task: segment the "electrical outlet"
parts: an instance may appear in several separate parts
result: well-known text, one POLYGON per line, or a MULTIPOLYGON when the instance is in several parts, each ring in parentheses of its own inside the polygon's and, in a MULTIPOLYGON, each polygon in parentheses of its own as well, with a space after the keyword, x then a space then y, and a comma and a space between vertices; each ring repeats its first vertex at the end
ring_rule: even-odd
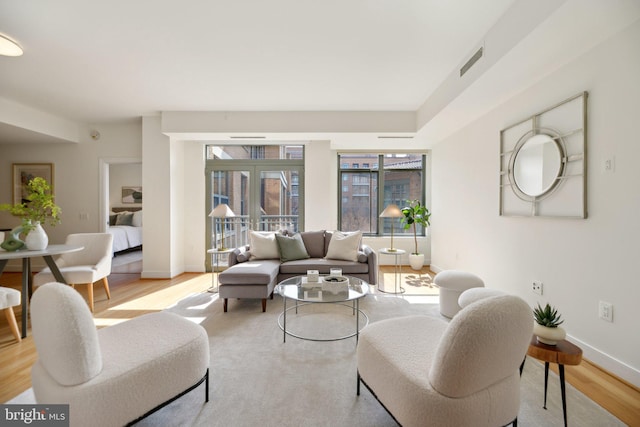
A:
POLYGON ((610 303, 603 301, 599 301, 599 318, 609 322, 613 322, 613 305, 610 303))
POLYGON ((543 285, 541 281, 533 281, 532 284, 532 292, 541 295, 543 294, 543 285))

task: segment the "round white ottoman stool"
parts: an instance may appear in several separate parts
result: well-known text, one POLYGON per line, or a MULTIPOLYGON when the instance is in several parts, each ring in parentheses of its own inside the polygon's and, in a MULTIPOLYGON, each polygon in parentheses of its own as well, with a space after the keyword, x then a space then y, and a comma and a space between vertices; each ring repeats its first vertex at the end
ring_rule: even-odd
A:
POLYGON ((458 305, 463 308, 479 300, 495 296, 507 295, 502 291, 495 289, 481 287, 479 288, 472 288, 462 292, 458 299, 458 305))
POLYGON ((477 276, 467 272, 456 270, 446 270, 437 274, 434 279, 434 284, 439 287, 439 292, 440 312, 444 317, 452 318, 461 308, 458 304, 458 299, 463 292, 471 288, 484 287, 483 281, 477 276))
POLYGON ((13 309, 14 306, 19 306, 21 303, 21 292, 15 289, 6 287, 0 287, 0 311, 4 311, 11 330, 14 336, 19 343, 21 340, 21 336, 13 309))

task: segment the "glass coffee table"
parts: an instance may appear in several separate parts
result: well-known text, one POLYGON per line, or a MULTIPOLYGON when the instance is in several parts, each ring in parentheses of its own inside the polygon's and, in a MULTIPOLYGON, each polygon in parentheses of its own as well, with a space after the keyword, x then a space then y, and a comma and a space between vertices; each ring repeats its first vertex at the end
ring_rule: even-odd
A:
POLYGON ((296 276, 284 280, 277 285, 276 292, 283 297, 284 310, 278 318, 278 324, 283 332, 283 342, 286 342, 286 335, 305 340, 316 341, 336 341, 354 337, 358 340, 360 330, 367 325, 369 321, 368 317, 359 307, 359 300, 369 293, 369 284, 363 280, 350 276, 345 276, 348 280, 348 286, 337 286, 333 283, 325 284, 322 279, 328 275, 321 275, 318 282, 307 282, 307 276, 296 276), (293 333, 287 330, 287 313, 293 309, 298 314, 298 308, 313 304, 336 304, 350 308, 355 319, 355 331, 350 334, 333 338, 316 338, 293 333), (295 300, 295 305, 287 309, 287 300, 295 300), (361 314, 364 319, 361 327, 360 319, 361 314))

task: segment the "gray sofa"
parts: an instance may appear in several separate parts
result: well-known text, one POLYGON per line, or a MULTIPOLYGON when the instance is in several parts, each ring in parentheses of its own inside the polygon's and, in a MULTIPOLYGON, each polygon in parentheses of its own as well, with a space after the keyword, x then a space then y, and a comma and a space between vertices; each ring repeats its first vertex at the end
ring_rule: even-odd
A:
POLYGON ((219 275, 219 296, 224 302, 224 311, 227 312, 228 298, 246 298, 262 300, 262 312, 266 311, 266 298, 273 298, 273 290, 278 283, 290 277, 307 274, 307 270, 318 270, 320 274, 328 274, 331 268, 341 268, 344 275, 360 278, 372 285, 376 285, 377 269, 377 260, 375 251, 361 243, 357 255, 357 261, 351 261, 326 258, 333 232, 324 230, 314 231, 301 232, 300 234, 309 258, 299 259, 281 262, 280 258, 262 259, 252 259, 251 248, 247 246, 237 249, 229 255, 229 267, 219 275))

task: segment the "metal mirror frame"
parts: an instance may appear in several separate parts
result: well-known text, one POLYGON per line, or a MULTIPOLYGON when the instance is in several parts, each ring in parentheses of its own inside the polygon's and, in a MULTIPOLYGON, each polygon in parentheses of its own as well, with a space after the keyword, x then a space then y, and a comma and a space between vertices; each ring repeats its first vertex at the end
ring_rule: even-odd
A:
POLYGON ((499 212, 500 216, 520 217, 546 217, 580 219, 587 218, 587 106, 588 92, 583 91, 534 115, 510 125, 500 131, 500 201, 499 212), (539 195, 526 194, 517 185, 513 170, 517 154, 531 137, 540 134, 547 134, 555 141, 561 154, 561 166, 554 182, 539 195))
POLYGON ((508 177, 513 191, 517 197, 524 201, 531 202, 542 200, 550 195, 557 189, 563 178, 566 170, 566 149, 564 141, 558 132, 549 128, 537 128, 529 131, 522 135, 511 154, 509 162, 508 177), (516 177, 516 160, 528 142, 533 138, 540 135, 544 135, 554 142, 560 157, 560 165, 552 183, 545 188, 541 193, 535 194, 527 193, 518 183, 516 177))

